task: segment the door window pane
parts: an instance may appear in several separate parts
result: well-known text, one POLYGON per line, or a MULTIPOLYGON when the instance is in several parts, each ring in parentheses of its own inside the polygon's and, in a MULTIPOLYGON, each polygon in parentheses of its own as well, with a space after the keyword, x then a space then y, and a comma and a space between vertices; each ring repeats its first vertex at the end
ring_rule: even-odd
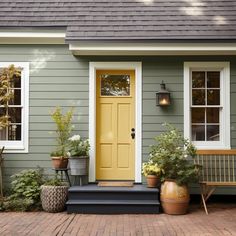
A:
POLYGON ((130 76, 128 75, 113 75, 103 74, 105 75, 101 75, 101 95, 104 96, 129 96, 130 94, 130 76))

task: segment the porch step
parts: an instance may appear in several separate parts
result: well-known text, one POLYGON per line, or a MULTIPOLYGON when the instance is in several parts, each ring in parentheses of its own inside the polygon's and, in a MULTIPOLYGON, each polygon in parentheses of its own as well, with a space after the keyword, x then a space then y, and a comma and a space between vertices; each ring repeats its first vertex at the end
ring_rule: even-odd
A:
POLYGON ((147 188, 145 185, 138 184, 131 187, 99 187, 94 184, 91 184, 83 186, 74 186, 69 189, 67 207, 67 213, 78 213, 101 214, 124 214, 131 213, 135 214, 140 213, 159 213, 159 209, 160 205, 158 198, 158 189, 147 188))

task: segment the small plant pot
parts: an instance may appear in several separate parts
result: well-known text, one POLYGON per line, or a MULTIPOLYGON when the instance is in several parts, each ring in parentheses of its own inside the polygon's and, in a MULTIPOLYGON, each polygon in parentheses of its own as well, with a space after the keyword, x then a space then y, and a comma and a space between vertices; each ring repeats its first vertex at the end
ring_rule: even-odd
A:
POLYGON ((44 211, 54 213, 63 211, 65 209, 65 205, 67 200, 68 190, 68 186, 48 186, 44 185, 42 186, 41 187, 41 196, 42 207, 44 211))
POLYGON ((152 188, 156 188, 158 186, 159 182, 159 177, 155 175, 149 175, 146 177, 147 183, 147 187, 152 188))
POLYGON ((55 169, 63 168, 67 168, 68 164, 68 158, 62 157, 52 157, 52 164, 55 169))
POLYGON ((80 156, 76 157, 73 157, 69 158, 69 164, 71 172, 71 175, 79 176, 80 175, 88 175, 88 165, 89 157, 87 156, 80 156))
POLYGON ((161 188, 161 192, 160 196, 162 207, 164 212, 171 215, 179 215, 186 214, 188 210, 190 197, 188 189, 186 185, 181 185, 183 186, 178 185, 174 180, 167 180, 162 184, 161 188))

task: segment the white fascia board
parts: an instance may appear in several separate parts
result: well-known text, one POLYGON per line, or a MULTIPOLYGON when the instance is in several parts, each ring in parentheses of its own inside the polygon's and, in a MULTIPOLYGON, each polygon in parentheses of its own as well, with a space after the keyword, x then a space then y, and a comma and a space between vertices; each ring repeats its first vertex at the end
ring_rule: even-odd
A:
POLYGON ((207 55, 211 54, 212 55, 236 55, 236 43, 132 43, 88 43, 83 42, 79 43, 72 43, 68 46, 74 55, 207 55))
POLYGON ((6 32, 8 31, 2 32, 4 31, 0 32, 0 44, 65 44, 65 32, 47 32, 49 31, 41 32, 36 31, 26 32, 16 32, 12 31, 6 32))

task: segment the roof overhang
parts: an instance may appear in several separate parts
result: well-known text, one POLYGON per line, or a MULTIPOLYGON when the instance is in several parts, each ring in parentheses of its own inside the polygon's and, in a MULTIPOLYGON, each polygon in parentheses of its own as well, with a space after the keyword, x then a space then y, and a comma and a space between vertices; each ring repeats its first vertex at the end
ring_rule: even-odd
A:
POLYGON ((149 55, 236 55, 236 43, 221 43, 217 42, 197 43, 196 42, 192 43, 159 43, 139 43, 131 42, 127 43, 113 42, 90 42, 80 41, 82 42, 70 43, 69 48, 74 55, 135 55, 144 55, 142 56, 149 55))
POLYGON ((59 29, 61 30, 56 29, 52 30, 46 29, 22 29, 20 32, 19 29, 0 29, 0 44, 65 44, 65 38, 66 34, 65 29, 59 29))

